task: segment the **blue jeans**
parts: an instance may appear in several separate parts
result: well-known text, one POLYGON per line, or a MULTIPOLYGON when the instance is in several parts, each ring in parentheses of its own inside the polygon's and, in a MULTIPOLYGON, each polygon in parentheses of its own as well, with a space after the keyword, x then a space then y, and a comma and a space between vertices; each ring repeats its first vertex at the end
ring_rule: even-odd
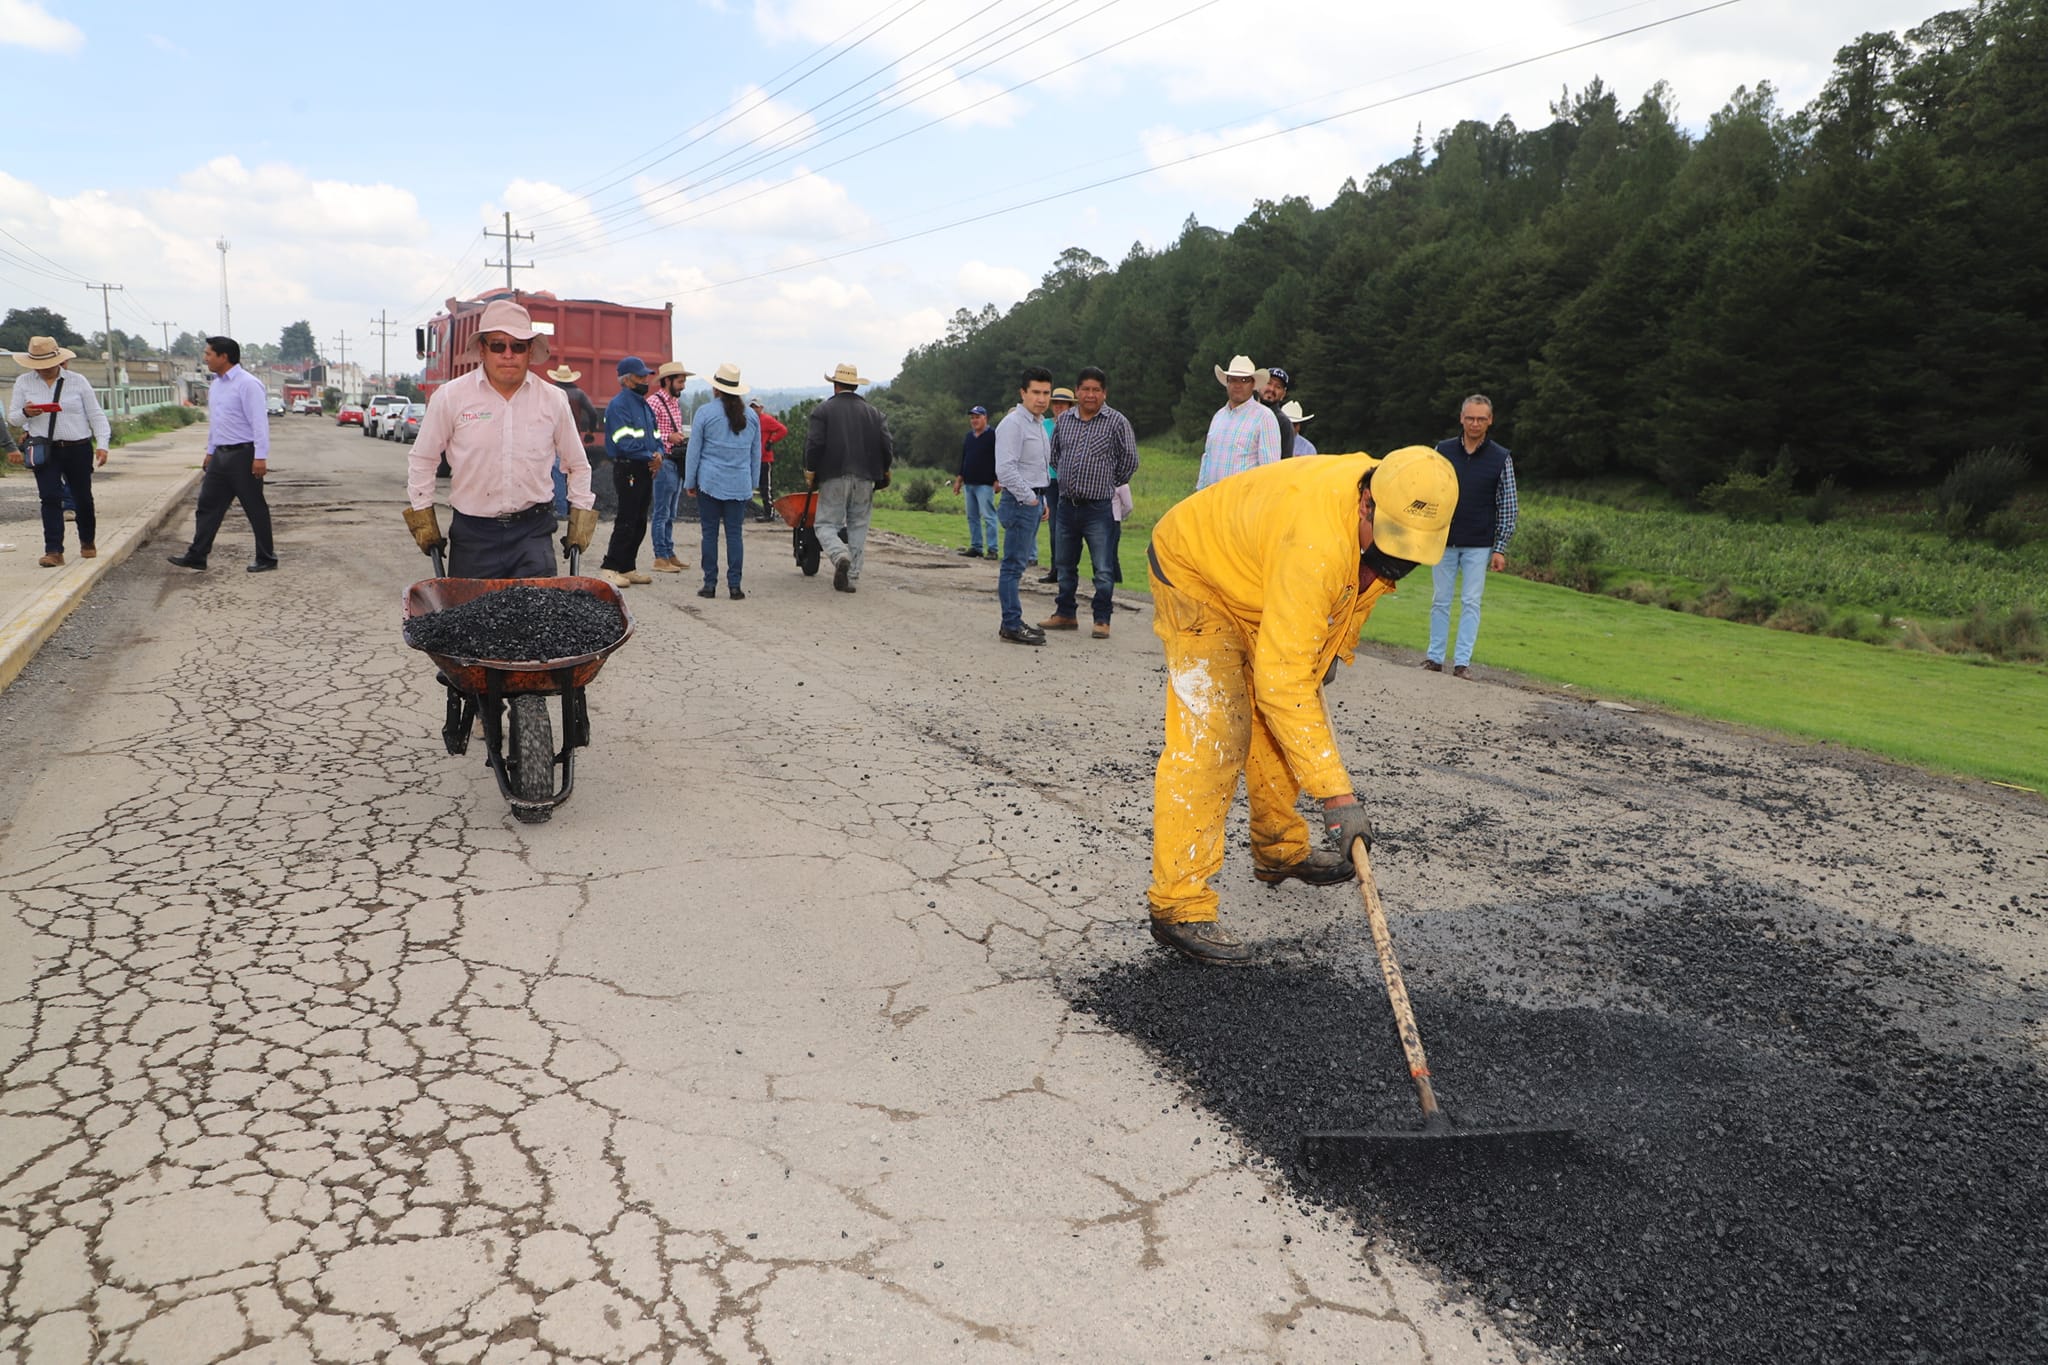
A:
POLYGON ((679 456, 672 456, 665 459, 654 478, 650 515, 654 556, 658 559, 674 559, 673 526, 682 485, 683 463, 679 456))
POLYGON ((963 485, 963 494, 970 534, 970 548, 979 551, 985 549, 992 556, 999 553, 998 521, 996 513, 996 496, 993 485, 968 483, 963 485))
POLYGON ((727 540, 726 580, 730 588, 740 588, 744 556, 743 524, 752 499, 722 499, 705 494, 700 488, 697 499, 702 541, 701 562, 705 587, 716 587, 720 530, 722 526, 727 540))
POLYGON ((1004 532, 1001 564, 998 579, 998 593, 1003 629, 1015 630, 1023 625, 1020 586, 1030 554, 1035 548, 1043 505, 1026 505, 1007 489, 1000 496, 997 511, 997 518, 1004 532))
POLYGON ((1491 546, 1447 547, 1441 562, 1433 567, 1433 588, 1428 659, 1445 664, 1452 602, 1459 574, 1463 574, 1459 625, 1453 666, 1466 666, 1470 663, 1479 629, 1482 595, 1492 551, 1491 546))
POLYGON ((554 492, 554 511, 558 520, 566 518, 569 509, 567 499, 568 483, 566 474, 557 462, 551 470, 554 492))
POLYGON ((1055 567, 1059 575, 1055 615, 1065 617, 1076 616, 1079 558, 1083 543, 1087 544, 1093 575, 1092 620, 1097 624, 1108 624, 1112 618, 1115 577, 1115 539, 1117 532, 1110 499, 1072 500, 1062 497, 1056 507, 1055 567))

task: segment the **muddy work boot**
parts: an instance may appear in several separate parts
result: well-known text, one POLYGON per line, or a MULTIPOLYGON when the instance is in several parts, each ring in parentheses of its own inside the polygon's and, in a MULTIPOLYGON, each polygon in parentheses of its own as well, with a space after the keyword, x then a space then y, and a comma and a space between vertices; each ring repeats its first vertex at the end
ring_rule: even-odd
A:
POLYGON ((1178 953, 1190 961, 1207 966, 1239 966, 1251 964, 1253 957, 1252 950, 1213 921, 1170 923, 1154 917, 1150 921, 1151 935, 1155 942, 1178 953))
POLYGON ((1345 856, 1330 849, 1315 849, 1300 861, 1280 866, 1255 866, 1253 873, 1256 880, 1269 885, 1277 885, 1293 877, 1315 886, 1333 885, 1354 880, 1355 872, 1351 863, 1345 856))

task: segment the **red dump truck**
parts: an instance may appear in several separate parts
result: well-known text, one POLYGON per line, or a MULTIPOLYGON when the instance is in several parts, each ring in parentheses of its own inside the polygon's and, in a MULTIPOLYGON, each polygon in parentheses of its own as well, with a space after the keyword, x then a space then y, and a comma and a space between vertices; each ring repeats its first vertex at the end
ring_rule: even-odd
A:
POLYGON ((546 370, 562 364, 582 373, 578 385, 601 409, 617 393, 616 364, 627 355, 638 355, 652 371, 672 358, 672 305, 653 308, 627 306, 599 300, 559 299, 552 292, 499 289, 465 300, 448 299, 446 310, 416 332, 418 355, 425 364, 422 388, 430 395, 440 384, 474 369, 478 362, 473 344, 482 310, 491 301, 507 297, 526 308, 538 328, 550 333, 546 370))

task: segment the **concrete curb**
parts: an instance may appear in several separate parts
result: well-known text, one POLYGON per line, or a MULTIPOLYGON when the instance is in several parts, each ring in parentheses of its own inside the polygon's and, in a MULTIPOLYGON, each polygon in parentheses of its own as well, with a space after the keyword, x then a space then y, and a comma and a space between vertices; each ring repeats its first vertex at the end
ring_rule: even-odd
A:
POLYGON ((58 572, 49 586, 33 596, 19 612, 0 624, 0 691, 8 687, 99 580, 119 566, 171 516, 188 504, 203 474, 195 469, 155 501, 110 527, 103 523, 96 536, 99 553, 93 560, 76 559, 58 572))

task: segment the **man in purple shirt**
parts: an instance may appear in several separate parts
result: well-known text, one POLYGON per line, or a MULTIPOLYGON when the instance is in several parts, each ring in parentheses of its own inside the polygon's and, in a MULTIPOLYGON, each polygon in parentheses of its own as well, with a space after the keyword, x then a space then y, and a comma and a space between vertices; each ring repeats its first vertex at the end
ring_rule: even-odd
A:
POLYGON ((262 383, 239 366, 240 346, 234 339, 222 335, 208 338, 202 360, 214 376, 208 396, 209 428, 204 473, 198 497, 195 536, 185 553, 167 557, 175 566, 202 571, 230 502, 239 501, 249 522, 255 540, 255 557, 246 570, 251 573, 272 571, 278 567, 263 481, 267 471, 268 435, 267 391, 262 383))

